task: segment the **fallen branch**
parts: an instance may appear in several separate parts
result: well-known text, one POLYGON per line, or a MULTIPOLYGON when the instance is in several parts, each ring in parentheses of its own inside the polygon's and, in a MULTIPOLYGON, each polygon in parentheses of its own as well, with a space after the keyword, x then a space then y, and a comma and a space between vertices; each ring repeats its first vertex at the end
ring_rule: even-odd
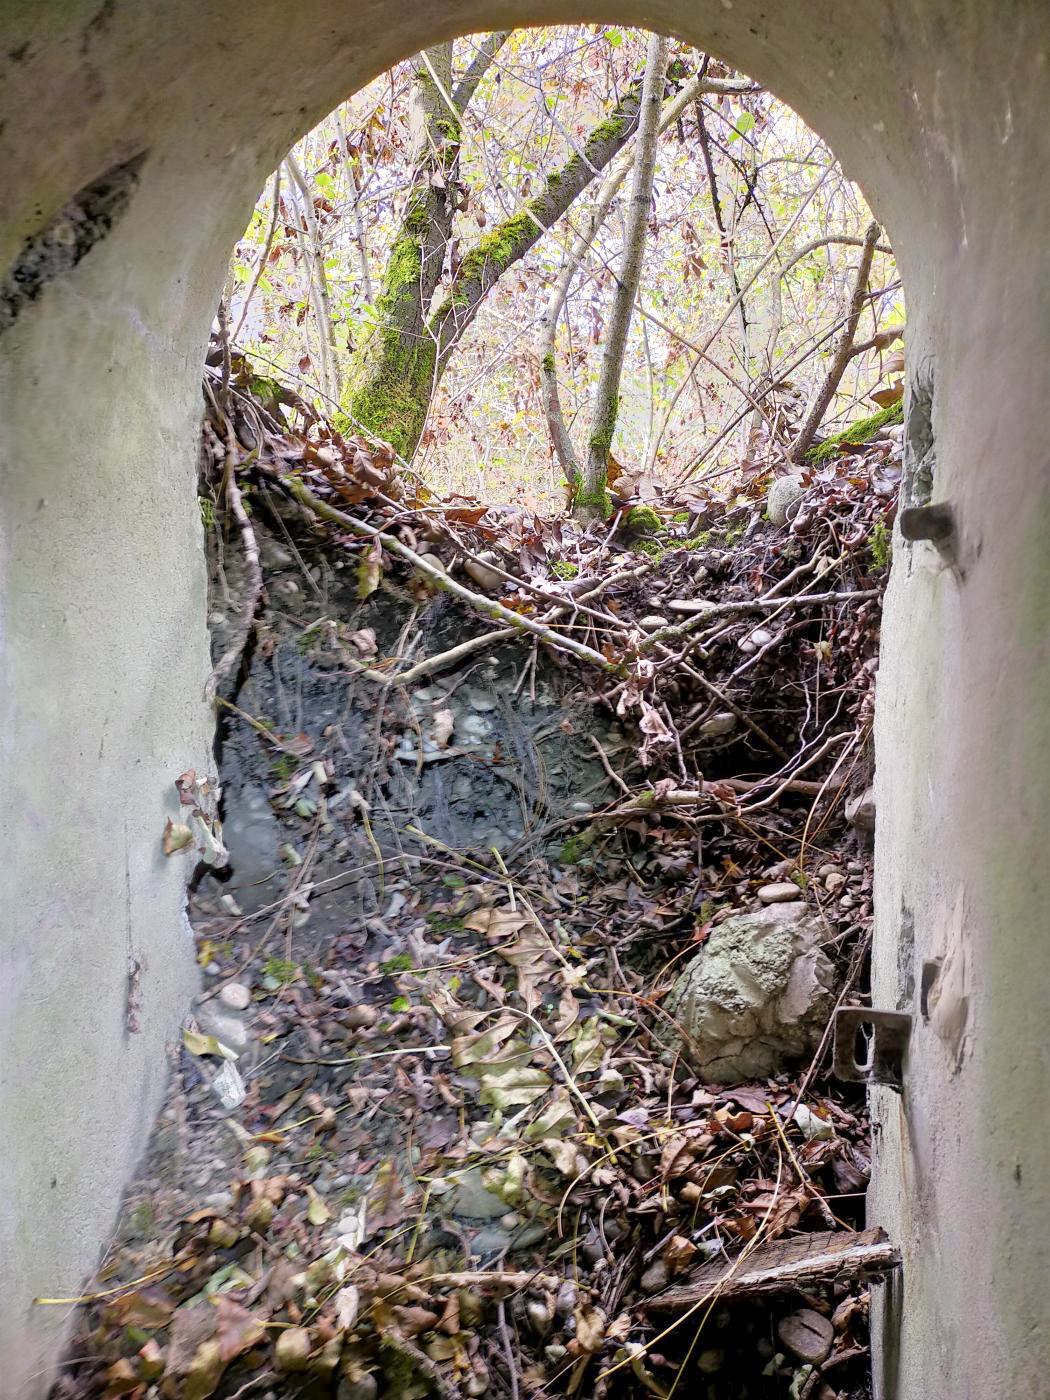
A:
POLYGON ((734 601, 720 604, 708 604, 698 610, 687 622, 659 629, 652 633, 641 643, 640 651, 648 651, 655 645, 687 636, 705 623, 716 619, 733 616, 761 615, 770 609, 776 610, 787 607, 831 603, 860 601, 880 597, 880 591, 876 589, 854 591, 802 594, 788 597, 765 595, 759 599, 734 601))
POLYGON ((880 1228, 854 1233, 826 1232, 777 1241, 754 1250, 745 1268, 734 1274, 735 1261, 729 1265, 723 1260, 717 1260, 703 1267, 688 1283, 671 1288, 641 1303, 642 1312, 669 1312, 693 1305, 718 1288, 720 1301, 804 1289, 831 1282, 842 1276, 852 1277, 884 1273, 898 1267, 901 1253, 880 1228))
MULTIPOLYGON (((214 701, 219 683, 240 660, 248 644, 254 627, 255 617, 263 589, 263 578, 257 540, 249 517, 244 507, 242 495, 236 481, 234 442, 232 423, 227 417, 227 452, 225 474, 225 491, 227 503, 238 524, 248 573, 248 592, 241 619, 226 650, 214 668, 205 686, 204 697, 209 704, 214 701)), ((245 461, 249 461, 259 454, 256 447, 245 461)))
POLYGON ((537 636, 555 649, 576 655, 607 672, 618 675, 624 671, 623 665, 609 660, 593 649, 507 608, 496 600, 487 598, 468 589, 450 576, 446 571, 433 565, 395 537, 342 512, 319 499, 296 477, 280 477, 280 482, 306 508, 321 518, 340 525, 355 534, 378 542, 386 549, 408 561, 419 573, 481 613, 510 625, 514 630, 527 632, 537 636))
POLYGON ((455 663, 478 650, 517 635, 517 628, 505 628, 471 638, 445 651, 424 659, 404 672, 388 675, 377 668, 353 661, 352 665, 355 672, 378 684, 386 685, 395 684, 404 686, 455 663))

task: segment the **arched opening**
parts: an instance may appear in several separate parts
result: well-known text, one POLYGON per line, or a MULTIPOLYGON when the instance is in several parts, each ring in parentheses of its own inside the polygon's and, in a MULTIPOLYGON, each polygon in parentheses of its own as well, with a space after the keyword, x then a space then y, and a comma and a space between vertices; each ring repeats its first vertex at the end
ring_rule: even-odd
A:
MULTIPOLYGON (((159 1095, 163 1043, 189 990, 191 958, 180 924, 181 882, 159 857, 156 825, 175 776, 207 758, 202 576, 191 480, 198 366, 227 251, 269 166, 310 123, 377 70, 426 43, 491 25, 571 18, 568 7, 458 4, 434 11, 263 4, 231 35, 224 15, 188 1, 166 7, 68 5, 59 19, 21 11, 3 20, 8 69, 3 139, 10 170, 3 264, 21 272, 5 293, 5 678, 5 787, 12 816, 5 907, 16 912, 4 992, 5 1258, 16 1261, 0 1324, 3 1356, 30 1377, 55 1349, 62 1325, 31 1310, 30 1297, 76 1293, 159 1095), (105 176, 131 170, 132 190, 118 219, 96 204, 105 176), (72 259, 66 232, 72 223, 90 244, 72 259), (129 1020, 129 999, 141 985, 142 1013, 129 1020)), ((1027 1383, 1046 1368, 1034 1219, 1045 1205, 1046 1124, 1036 1055, 1019 1059, 1012 1046, 1038 1043, 1047 951, 1030 935, 1046 893, 1031 765, 1047 752, 1044 619, 1047 497, 1038 411, 1048 388, 1044 345, 1050 281, 1030 235, 1042 222, 1048 135, 1035 117, 1045 100, 1048 33, 1041 5, 971 7, 963 19, 936 0, 841 16, 816 3, 773 14, 744 0, 713 5, 620 6, 610 18, 671 31, 766 81, 831 142, 889 229, 909 284, 917 436, 936 446, 935 497, 954 504, 961 548, 953 560, 920 553, 895 582, 883 662, 879 898, 886 941, 876 990, 903 1010, 912 964, 945 959, 941 1020, 911 1052, 911 1096, 876 1103, 895 1157, 881 1206, 901 1230, 913 1303, 902 1339, 902 1395, 1027 1383), (990 1238, 1012 1249, 1010 1279, 1003 1279, 990 1238)))

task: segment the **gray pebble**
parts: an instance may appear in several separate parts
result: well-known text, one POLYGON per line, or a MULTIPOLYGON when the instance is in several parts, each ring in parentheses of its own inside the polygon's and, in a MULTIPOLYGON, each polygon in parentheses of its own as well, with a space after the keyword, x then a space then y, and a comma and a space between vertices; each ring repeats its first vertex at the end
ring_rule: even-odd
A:
POLYGON ((223 986, 219 993, 219 1001, 226 1007, 235 1011, 245 1011, 250 1004, 251 994, 249 988, 240 982, 230 982, 223 986))
POLYGON ((798 900, 802 897, 802 893, 798 886, 792 882, 779 882, 761 886, 757 892, 759 900, 766 904, 780 903, 798 900))

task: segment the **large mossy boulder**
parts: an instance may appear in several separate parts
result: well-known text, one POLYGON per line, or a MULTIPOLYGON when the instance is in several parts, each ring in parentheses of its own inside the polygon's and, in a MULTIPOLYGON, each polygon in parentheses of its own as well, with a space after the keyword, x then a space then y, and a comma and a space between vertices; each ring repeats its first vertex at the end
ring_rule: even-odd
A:
POLYGON ((713 929, 705 946, 677 980, 665 1005, 679 1028, 682 1055, 706 1082, 726 1084, 769 1075, 813 1053, 825 1027, 833 1004, 833 966, 820 945, 827 931, 801 900, 734 915, 713 929))

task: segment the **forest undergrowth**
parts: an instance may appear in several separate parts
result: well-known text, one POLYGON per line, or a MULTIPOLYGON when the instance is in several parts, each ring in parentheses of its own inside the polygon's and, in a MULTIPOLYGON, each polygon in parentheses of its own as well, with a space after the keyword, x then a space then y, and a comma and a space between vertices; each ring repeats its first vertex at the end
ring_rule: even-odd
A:
MULTIPOLYGON (((190 905, 205 989, 178 1056, 165 1109, 102 1269, 89 1290, 55 1399, 337 1396, 341 1400, 569 1396, 855 1399, 869 1395, 867 1318, 871 1275, 893 1263, 877 1232, 862 1230, 870 1148, 863 1093, 830 1077, 830 1022, 813 1055, 747 1083, 709 1085, 694 1070, 664 1002, 677 976, 727 917, 791 896, 822 922, 839 1005, 864 1005, 872 911, 868 789, 880 610, 900 467, 899 411, 817 452, 781 525, 765 518, 769 468, 751 462, 727 496, 704 482, 639 492, 610 471, 611 516, 591 525, 462 497, 435 499, 381 443, 345 436, 284 385, 217 345, 206 374, 200 498, 212 556, 220 783, 237 749, 262 774, 279 836, 265 902, 246 910, 203 865, 190 905), (524 713, 547 687, 561 732, 590 747, 606 784, 596 800, 534 799, 508 840, 469 850, 383 816, 393 769, 469 760, 454 695, 495 652, 511 659, 505 709, 524 713), (363 727, 351 746, 345 716, 300 709, 301 729, 252 710, 246 676, 287 648, 340 688, 363 727), (437 645, 427 618, 456 618, 437 645), (397 620, 388 639, 374 621, 380 607, 397 620)), ((170 858, 222 865, 222 843, 202 778, 182 783, 185 817, 165 837, 170 858)), ((490 744, 484 763, 511 769, 522 761, 490 744)))

